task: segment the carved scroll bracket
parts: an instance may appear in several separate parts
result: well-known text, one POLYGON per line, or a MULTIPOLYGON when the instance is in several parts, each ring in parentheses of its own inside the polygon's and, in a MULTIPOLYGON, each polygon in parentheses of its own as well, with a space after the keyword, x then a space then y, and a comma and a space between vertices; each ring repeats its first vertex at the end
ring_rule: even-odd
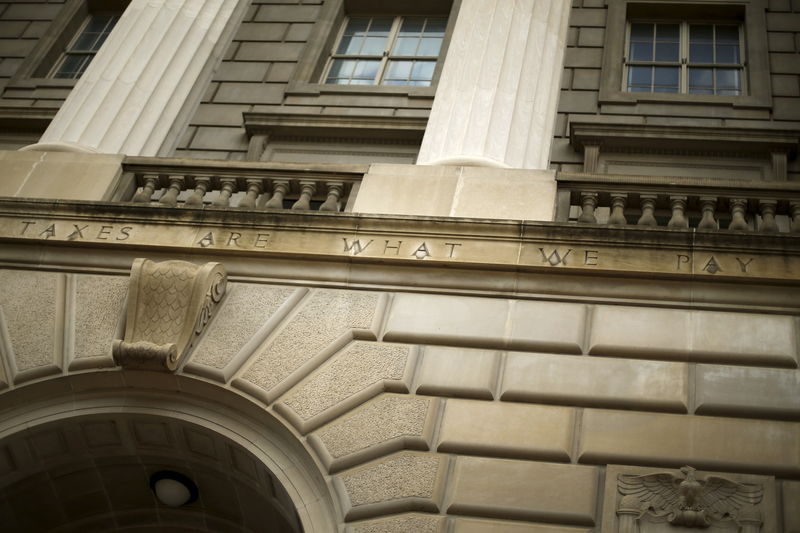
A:
POLYGON ((215 308, 225 293, 227 276, 221 263, 208 263, 200 265, 178 260, 159 262, 138 258, 133 263, 130 282, 124 340, 114 340, 112 351, 115 362, 124 368, 151 369, 175 371, 188 355, 197 339, 213 315, 215 308))

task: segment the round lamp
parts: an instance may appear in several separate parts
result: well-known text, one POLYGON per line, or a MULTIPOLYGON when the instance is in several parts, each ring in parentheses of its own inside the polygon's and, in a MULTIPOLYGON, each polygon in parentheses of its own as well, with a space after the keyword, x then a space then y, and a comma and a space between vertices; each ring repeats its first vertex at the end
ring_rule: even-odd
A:
POLYGON ((150 487, 160 502, 165 505, 171 507, 179 507, 194 502, 198 496, 198 490, 196 484, 186 476, 177 472, 164 470, 154 473, 150 478, 150 487))

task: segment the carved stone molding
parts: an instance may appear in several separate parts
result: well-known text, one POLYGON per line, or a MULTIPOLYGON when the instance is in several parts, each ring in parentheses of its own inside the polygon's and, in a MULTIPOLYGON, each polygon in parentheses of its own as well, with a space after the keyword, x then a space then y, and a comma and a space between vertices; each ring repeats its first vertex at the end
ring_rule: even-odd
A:
POLYGON ((769 510, 774 509, 774 481, 771 477, 734 474, 723 474, 700 472, 687 465, 678 470, 610 466, 606 478, 606 495, 602 533, 624 533, 675 532, 703 529, 710 532, 731 532, 754 533, 774 530, 773 517, 769 510))
POLYGON ((224 295, 227 277, 223 266, 219 263, 209 263, 198 265, 184 261, 174 260, 157 263, 148 259, 136 258, 132 267, 128 300, 126 326, 124 340, 115 340, 112 349, 114 360, 118 365, 128 368, 143 368, 175 371, 185 358, 213 314, 216 306, 224 295))

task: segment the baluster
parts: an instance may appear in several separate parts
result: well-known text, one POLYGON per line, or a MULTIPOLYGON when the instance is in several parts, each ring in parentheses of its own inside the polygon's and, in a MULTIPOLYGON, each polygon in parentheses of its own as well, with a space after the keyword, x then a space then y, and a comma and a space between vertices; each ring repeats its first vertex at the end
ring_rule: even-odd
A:
POLYGON ((668 222, 667 226, 671 228, 689 228, 688 220, 686 218, 685 214, 687 203, 687 196, 670 196, 669 198, 672 212, 672 216, 668 222))
POLYGON ((790 215, 791 219, 790 230, 791 233, 800 233, 800 201, 791 201, 789 205, 790 215))
POLYGON ((611 213, 607 223, 610 225, 627 225, 627 221, 624 215, 624 211, 627 201, 627 194, 612 192, 611 195, 611 213))
POLYGON ((765 233, 775 233, 779 232, 779 229, 775 219, 775 214, 777 207, 777 200, 760 200, 759 203, 760 212, 762 220, 759 229, 760 232, 765 233))
POLYGON ((240 208, 246 208, 255 209, 258 196, 262 193, 262 184, 260 179, 246 179, 247 188, 247 192, 245 197, 240 202, 238 206, 240 208))
POLYGON ((316 184, 311 181, 300 181, 301 195, 299 199, 292 205, 291 209, 296 210, 311 210, 310 200, 316 191, 316 184))
POLYGON ((638 220, 636 225, 645 226, 657 226, 658 224, 654 214, 657 197, 656 195, 644 195, 640 195, 640 202, 642 214, 638 220))
POLYGON ((344 185, 342 182, 325 182, 328 189, 327 198, 323 204, 319 208, 320 211, 329 211, 336 212, 340 211, 340 200, 343 193, 344 185))
POLYGON ((595 215, 595 211, 598 203, 598 194, 589 192, 581 192, 580 195, 582 210, 581 214, 577 221, 579 223, 589 223, 596 224, 597 220, 595 215))
POLYGON ((730 230, 740 230, 745 231, 749 229, 745 217, 747 203, 747 199, 730 199, 730 210, 732 218, 728 228, 730 230))
POLYGON ((151 200, 156 188, 157 178, 156 176, 145 176, 143 185, 142 190, 136 193, 133 198, 131 202, 138 203, 149 203, 151 200))
POLYGON ((718 225, 714 215, 716 211, 717 201, 717 197, 700 197, 699 200, 702 213, 702 217, 697 227, 700 230, 714 230, 718 229, 718 225))
POLYGON ((228 207, 230 204, 230 199, 232 195, 236 189, 236 184, 234 179, 221 179, 220 181, 221 187, 219 195, 217 199, 213 203, 214 206, 219 207, 228 207))
POLYGON ((183 176, 169 176, 169 186, 159 200, 159 203, 169 207, 177 207, 177 198, 180 193, 185 187, 184 179, 183 176))
POLYGON ((203 199, 210 187, 210 178, 194 178, 195 188, 193 194, 188 197, 184 203, 184 207, 203 206, 203 199))
POLYGON ((263 206, 267 209, 283 209, 283 203, 285 194, 289 191, 289 182, 285 180, 275 180, 273 183, 273 197, 263 206))

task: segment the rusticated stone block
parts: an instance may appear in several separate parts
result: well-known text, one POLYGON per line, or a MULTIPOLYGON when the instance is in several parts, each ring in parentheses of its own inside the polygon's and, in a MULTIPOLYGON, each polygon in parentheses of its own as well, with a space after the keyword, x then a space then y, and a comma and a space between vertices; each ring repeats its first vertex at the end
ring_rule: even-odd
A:
POLYGON ((571 353, 581 353, 584 335, 584 328, 586 309, 585 305, 566 303, 530 301, 515 301, 511 311, 511 337, 509 346, 515 349, 519 349, 562 352, 571 353))
POLYGON ((290 391, 275 408, 302 432, 306 433, 383 391, 407 392, 414 361, 415 347, 407 345, 358 341, 350 344, 290 391))
POLYGON ((310 439, 330 472, 335 472, 392 452, 404 449, 429 449, 436 416, 436 405, 439 401, 431 398, 413 397, 404 395, 384 394, 370 401, 312 434, 310 439))
POLYGON ((495 385, 499 357, 497 352, 486 350, 474 350, 433 346, 425 347, 417 381, 418 385, 417 389, 418 393, 448 396, 455 396, 492 399, 495 385))
POLYGON ((203 338, 195 349, 186 370, 223 380, 230 377, 230 363, 241 363, 243 358, 251 354, 286 315, 297 301, 305 293, 304 289, 295 289, 256 284, 229 283, 226 297, 203 338))
POLYGON ((438 512, 442 500, 447 463, 447 457, 435 454, 416 452, 402 452, 342 473, 334 477, 333 481, 341 500, 342 507, 347 521, 379 515, 415 510, 438 512))
POLYGON ((591 530, 583 528, 563 527, 551 525, 536 524, 508 521, 467 518, 459 517, 455 521, 454 533, 589 533, 591 530))
POLYGON ((457 514, 581 525, 594 525, 598 476, 598 470, 594 467, 575 465, 564 465, 514 460, 481 458, 477 457, 458 457, 455 465, 452 497, 447 508, 448 513, 457 514))
POLYGON ((797 503, 800 502, 800 482, 796 481, 782 481, 782 490, 783 502, 782 500, 783 515, 784 533, 800 533, 800 505, 797 503))
POLYGON ((797 474, 800 470, 800 424, 780 421, 769 421, 712 417, 599 410, 586 410, 583 414, 578 461, 594 463, 649 464, 656 463, 679 466, 688 464, 700 468, 797 474))
POLYGON ((557 355, 508 353, 502 382, 501 399, 508 400, 566 404, 585 406, 623 407, 686 412, 688 391, 687 378, 687 364, 677 363, 557 355))
POLYGON ((458 400, 447 400, 437 451, 492 456, 569 461, 574 412, 571 408, 482 401, 458 400))
POLYGON ((383 294, 340 290, 318 289, 312 291, 301 304, 300 308, 288 318, 283 328, 276 332, 258 355, 254 357, 235 384, 269 403, 293 386, 306 374, 329 356, 337 351, 354 337, 374 340, 381 317, 383 294))
POLYGON ((793 317, 786 316, 704 311, 690 311, 609 306, 597 306, 594 311, 589 354, 646 358, 651 357, 697 361, 723 362, 797 367, 793 317))
POLYGON ((384 518, 356 523, 351 525, 346 529, 347 533, 443 533, 444 529, 444 518, 440 516, 415 513, 408 513, 400 515, 384 518))
POLYGON ((695 382, 696 413, 701 414, 711 414, 735 416, 745 414, 781 418, 800 419, 800 373, 795 370, 772 369, 734 366, 697 365, 695 382))
POLYGON ((0 339, 0 347, 6 355, 12 374, 10 378, 18 381, 60 371, 62 347, 58 339, 63 333, 56 323, 57 317, 57 298, 64 285, 64 274, 15 270, 0 270, 0 309, 5 328, 0 323, 0 335, 7 338, 0 339))
POLYGON ((79 368, 89 366, 112 366, 111 348, 120 320, 128 287, 128 278, 119 276, 75 275, 75 304, 74 357, 69 368, 79 368))

